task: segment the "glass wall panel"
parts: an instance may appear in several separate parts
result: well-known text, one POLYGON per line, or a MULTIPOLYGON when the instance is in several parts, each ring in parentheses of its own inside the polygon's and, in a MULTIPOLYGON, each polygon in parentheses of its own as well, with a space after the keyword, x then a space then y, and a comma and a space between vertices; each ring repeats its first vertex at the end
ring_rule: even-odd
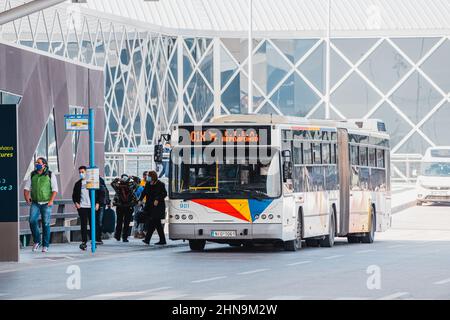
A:
POLYGON ((407 71, 411 69, 411 65, 404 59, 402 55, 395 50, 387 41, 384 41, 364 62, 360 67, 360 69, 379 89, 385 93, 389 91, 404 75, 407 71))
POLYGON ((406 115, 410 119, 415 123, 419 122, 423 117, 431 111, 442 98, 442 97, 431 85, 428 81, 421 76, 418 72, 414 72, 392 95, 390 98, 394 104, 400 108, 406 115))
POLYGON ((449 59, 450 55, 450 40, 447 40, 442 44, 437 49, 421 66, 421 67, 443 91, 447 93, 450 92, 450 63, 449 59))

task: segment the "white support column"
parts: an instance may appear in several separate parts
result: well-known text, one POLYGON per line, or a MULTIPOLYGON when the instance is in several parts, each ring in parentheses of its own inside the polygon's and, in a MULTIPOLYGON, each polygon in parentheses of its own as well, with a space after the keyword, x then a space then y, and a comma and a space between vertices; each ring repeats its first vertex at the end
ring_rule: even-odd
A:
POLYGON ((221 69, 220 38, 215 37, 213 41, 214 41, 213 50, 213 79, 214 85, 213 83, 214 95, 214 117, 217 117, 221 115, 221 72, 220 67, 221 69))
POLYGON ((253 0, 248 0, 249 11, 248 18, 248 112, 249 114, 253 113, 253 56, 253 18, 253 0))
POLYGON ((177 40, 177 90, 178 100, 177 104, 178 112, 178 123, 184 123, 184 105, 183 100, 184 88, 183 55, 183 41, 184 41, 182 36, 179 36, 177 40))
POLYGON ((331 47, 330 43, 331 15, 331 0, 327 0, 327 23, 326 46, 326 82, 325 103, 326 103, 325 108, 325 119, 330 119, 330 53, 331 47))

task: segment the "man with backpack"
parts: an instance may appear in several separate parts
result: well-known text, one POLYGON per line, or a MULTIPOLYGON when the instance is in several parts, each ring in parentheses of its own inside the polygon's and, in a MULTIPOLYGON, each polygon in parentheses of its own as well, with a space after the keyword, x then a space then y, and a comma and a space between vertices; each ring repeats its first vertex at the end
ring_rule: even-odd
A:
POLYGON ((117 221, 115 233, 114 238, 119 242, 122 235, 122 242, 129 242, 128 238, 130 231, 130 222, 131 224, 134 208, 134 206, 139 202, 135 194, 139 186, 140 178, 123 174, 120 178, 116 178, 111 184, 114 189, 116 194, 114 195, 113 205, 116 206, 117 221))
POLYGON ((29 223, 33 238, 34 243, 32 251, 36 252, 42 244, 42 252, 47 252, 49 247, 50 239, 50 222, 53 205, 56 196, 58 192, 58 188, 56 176, 52 174, 48 167, 48 163, 46 159, 40 156, 35 163, 35 169, 31 174, 26 182, 24 189, 24 197, 27 204, 31 206, 30 209, 29 223), (40 216, 42 221, 43 236, 42 243, 39 227, 39 220, 40 216))

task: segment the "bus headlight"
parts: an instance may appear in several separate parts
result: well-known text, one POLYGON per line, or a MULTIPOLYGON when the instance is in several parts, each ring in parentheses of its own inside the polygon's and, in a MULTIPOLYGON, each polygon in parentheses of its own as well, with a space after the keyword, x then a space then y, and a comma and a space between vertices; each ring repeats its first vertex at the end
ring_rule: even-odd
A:
POLYGON ((185 214, 182 215, 182 220, 186 220, 186 218, 187 218, 185 214))
POLYGON ((178 220, 180 219, 180 216, 179 215, 175 215, 175 219, 178 220))
POLYGON ((264 221, 265 220, 267 216, 264 214, 262 214, 261 217, 264 221))
POLYGON ((189 215, 188 218, 189 220, 193 220, 193 215, 189 215))
POLYGON ((273 214, 269 214, 268 218, 271 220, 274 218, 273 214))
POLYGON ((255 215, 255 220, 258 220, 259 219, 259 215, 255 215))

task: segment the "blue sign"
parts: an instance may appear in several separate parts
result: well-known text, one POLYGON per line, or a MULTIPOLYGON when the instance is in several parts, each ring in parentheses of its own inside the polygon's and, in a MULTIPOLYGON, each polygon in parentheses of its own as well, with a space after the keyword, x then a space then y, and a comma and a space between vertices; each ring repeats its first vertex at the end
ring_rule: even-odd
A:
POLYGON ((85 114, 81 114, 79 115, 65 115, 65 130, 68 131, 89 131, 89 115, 85 114))

